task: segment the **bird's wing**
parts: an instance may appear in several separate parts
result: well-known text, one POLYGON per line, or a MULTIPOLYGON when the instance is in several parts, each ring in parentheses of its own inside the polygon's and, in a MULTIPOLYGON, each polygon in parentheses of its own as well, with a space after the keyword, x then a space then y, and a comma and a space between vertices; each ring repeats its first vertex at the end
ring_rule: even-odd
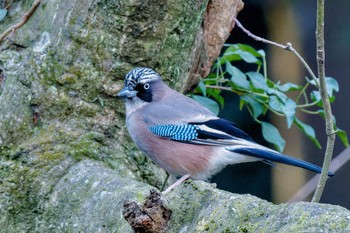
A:
MULTIPOLYGON (((159 124, 150 126, 149 129, 152 133, 160 137, 167 138, 171 140, 187 143, 214 146, 223 146, 225 150, 235 153, 254 157, 262 160, 270 164, 273 162, 277 162, 299 167, 307 169, 319 173, 323 170, 318 166, 308 162, 289 156, 280 153, 255 143, 249 136, 238 128, 231 122, 221 119, 216 119, 202 122, 183 124, 159 124)), ((329 172, 328 175, 333 177, 333 173, 329 172)))
POLYGON ((167 93, 165 97, 161 98, 161 100, 153 101, 142 109, 142 113, 144 121, 147 125, 162 124, 176 124, 194 122, 199 122, 206 121, 212 119, 217 119, 218 117, 206 108, 197 102, 192 99, 174 91, 173 89, 167 88, 167 93))
POLYGON ((154 101, 148 105, 143 110, 143 119, 151 132, 160 137, 187 143, 211 145, 231 145, 240 144, 246 142, 253 142, 252 138, 238 128, 232 122, 219 118, 214 114, 194 100, 179 93, 169 88, 164 96, 158 101, 154 101))
POLYGON ((160 137, 166 138, 177 141, 187 143, 207 145, 216 146, 227 146, 238 145, 255 144, 251 137, 241 130, 234 125, 233 123, 223 119, 218 118, 202 122, 194 122, 174 124, 157 124, 149 126, 149 130, 154 134, 160 137))

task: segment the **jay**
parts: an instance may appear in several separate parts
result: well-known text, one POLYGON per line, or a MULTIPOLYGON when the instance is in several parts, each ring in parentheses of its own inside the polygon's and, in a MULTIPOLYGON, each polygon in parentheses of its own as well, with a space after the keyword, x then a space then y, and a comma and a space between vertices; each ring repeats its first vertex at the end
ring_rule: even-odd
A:
MULTIPOLYGON (((170 174, 182 177, 164 192, 166 193, 188 178, 206 180, 229 164, 234 164, 258 161, 263 161, 268 163, 277 162, 299 167, 310 170, 317 173, 321 173, 321 168, 311 163, 285 155, 256 143, 251 137, 237 127, 234 123, 218 117, 210 111, 192 99, 168 87, 162 80, 159 74, 151 68, 133 68, 125 77, 123 89, 118 93, 118 97, 125 98, 126 114, 126 125, 130 135, 137 147, 149 156, 153 161, 170 174)), ((329 176, 335 175, 329 172, 329 176)))

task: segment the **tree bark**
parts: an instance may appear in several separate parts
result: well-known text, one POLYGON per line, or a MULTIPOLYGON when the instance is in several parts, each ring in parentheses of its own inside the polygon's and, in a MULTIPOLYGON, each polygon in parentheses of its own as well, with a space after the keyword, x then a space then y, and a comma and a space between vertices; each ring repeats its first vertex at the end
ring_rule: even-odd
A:
MULTIPOLYGON (((47 0, 42 2, 28 21, 1 44, 0 61, 1 74, 0 113, 0 232, 131 232, 131 228, 122 216, 122 204, 126 200, 142 201, 152 186, 160 187, 165 176, 164 172, 142 155, 129 138, 124 123, 125 119, 123 102, 115 97, 123 82, 123 78, 127 71, 136 66, 146 66, 156 69, 171 86, 179 90, 188 90, 197 78, 205 74, 220 45, 211 50, 208 42, 213 42, 208 32, 215 33, 215 28, 221 31, 219 43, 223 43, 233 26, 233 18, 243 6, 240 0, 232 0, 231 6, 223 17, 230 15, 227 25, 212 27, 220 21, 205 21, 210 14, 207 1, 191 0, 108 1, 104 0, 47 0)), ((243 215, 247 209, 238 210, 232 206, 246 196, 234 195, 219 191, 210 185, 202 182, 194 182, 192 186, 185 186, 166 196, 172 213, 169 232, 178 232, 181 228, 193 233, 200 226, 209 229, 213 227, 211 219, 208 226, 202 224, 207 217, 202 210, 210 210, 201 204, 211 205, 215 203, 216 211, 222 208, 234 215, 243 215), (218 201, 225 197, 225 207, 218 201), (195 202, 195 197, 201 197, 195 202)), ((26 1, 14 1, 11 6, 10 13, 0 26, 0 31, 4 31, 24 14, 30 7, 26 1)), ((267 209, 270 204, 248 195, 247 201, 253 208, 258 203, 265 203, 267 209)), ((217 230, 224 226, 230 228, 231 221, 215 226, 217 230)), ((222 1, 211 1, 209 5, 216 9, 212 4, 222 4, 222 1)), ((344 216, 347 212, 341 208, 338 216, 344 216)), ((238 227, 246 222, 240 221, 238 227)))

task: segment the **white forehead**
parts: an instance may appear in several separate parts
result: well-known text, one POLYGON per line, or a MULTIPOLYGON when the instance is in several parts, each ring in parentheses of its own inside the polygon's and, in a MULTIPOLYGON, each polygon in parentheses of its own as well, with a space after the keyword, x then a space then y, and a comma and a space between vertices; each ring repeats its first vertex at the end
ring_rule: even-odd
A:
POLYGON ((139 67, 141 68, 134 68, 133 70, 129 71, 125 77, 125 85, 130 85, 135 86, 139 83, 143 84, 150 81, 157 80, 161 79, 159 74, 153 70, 149 68, 139 67))

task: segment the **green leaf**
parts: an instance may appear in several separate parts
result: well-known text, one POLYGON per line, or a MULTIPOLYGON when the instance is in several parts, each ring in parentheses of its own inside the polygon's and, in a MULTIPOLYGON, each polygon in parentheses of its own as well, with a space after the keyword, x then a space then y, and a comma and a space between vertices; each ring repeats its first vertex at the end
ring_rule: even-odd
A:
POLYGON ((218 115, 219 111, 219 107, 218 103, 211 99, 203 96, 196 95, 192 95, 192 98, 207 108, 211 111, 216 115, 218 115))
POLYGON ((256 51, 254 48, 248 45, 239 43, 237 44, 232 45, 235 47, 236 47, 236 48, 241 50, 244 51, 251 53, 252 55, 256 57, 260 57, 261 55, 262 54, 258 52, 260 51, 265 52, 262 50, 256 51))
MULTIPOLYGON (((202 79, 205 85, 216 85, 218 81, 218 79, 221 77, 216 77, 217 76, 213 77, 208 77, 204 79, 202 79)), ((208 89, 205 90, 208 91, 208 89)))
POLYGON ((318 109, 317 112, 324 120, 325 118, 325 113, 324 109, 318 109))
MULTIPOLYGON (((237 49, 238 49, 237 46, 233 45, 232 45, 228 47, 225 51, 222 58, 225 59, 227 60, 225 61, 229 61, 229 62, 242 60, 241 56, 240 55, 236 53, 237 49)), ((222 61, 221 64, 223 64, 222 61)))
POLYGON ((284 148, 286 143, 285 141, 280 134, 277 128, 271 124, 267 122, 263 122, 263 121, 261 122, 262 126, 262 132, 263 136, 268 142, 272 143, 279 152, 282 152, 284 148))
POLYGON ((207 95, 216 100, 221 106, 223 109, 224 103, 224 99, 221 94, 221 90, 216 89, 212 89, 208 88, 207 91, 207 95))
POLYGON ((245 74, 249 77, 252 84, 257 90, 261 90, 265 91, 269 90, 269 88, 264 77, 264 76, 257 72, 248 72, 245 74))
POLYGON ((198 84, 199 89, 200 89, 202 94, 204 95, 202 96, 206 96, 206 86, 203 80, 204 79, 200 79, 199 83, 198 84))
MULTIPOLYGON (((263 63, 256 57, 261 57, 261 54, 256 51, 253 47, 243 44, 233 44, 226 49, 223 55, 223 58, 230 62, 235 61, 243 60, 248 63, 253 63, 261 65, 263 63)), ((222 61, 221 64, 223 64, 222 61)))
POLYGON ((261 61, 260 61, 252 54, 248 52, 240 50, 237 50, 235 53, 239 55, 245 62, 250 63, 257 63, 261 64, 261 61))
MULTIPOLYGON (((333 91, 334 91, 338 92, 339 90, 339 85, 336 79, 335 79, 331 77, 325 77, 325 79, 327 91, 328 96, 331 97, 333 96, 333 91)), ((315 80, 309 80, 307 79, 309 83, 315 86, 316 86, 316 84, 315 80)), ((317 83, 319 84, 319 79, 317 79, 317 83)))
POLYGON ((220 95, 215 96, 217 97, 213 97, 220 105, 222 109, 224 106, 224 98, 220 95))
POLYGON ((256 101, 255 99, 248 95, 244 95, 239 98, 241 99, 240 106, 241 111, 244 104, 244 102, 250 105, 253 112, 253 117, 256 119, 263 113, 264 109, 263 105, 256 101), (242 102, 243 100, 243 104, 242 102))
POLYGON ((285 115, 287 122, 287 127, 290 128, 295 118, 297 104, 292 100, 293 99, 287 98, 285 102, 283 102, 277 97, 273 95, 271 97, 270 95, 269 105, 272 109, 276 111, 285 115))
POLYGON ((288 97, 287 95, 282 92, 278 90, 273 88, 269 88, 267 91, 268 94, 270 95, 274 95, 283 103, 287 101, 288 97))
POLYGON ((321 149, 321 145, 316 137, 314 129, 309 125, 302 122, 296 118, 295 117, 295 122, 299 129, 301 129, 303 133, 305 133, 318 148, 321 149))
POLYGON ((246 101, 244 101, 241 97, 240 99, 239 108, 241 112, 243 108, 246 103, 246 101))
POLYGON ((319 91, 314 91, 316 90, 312 91, 310 94, 310 97, 313 102, 317 102, 317 106, 322 107, 323 107, 323 104, 321 96, 319 91))
POLYGON ((2 21, 6 16, 8 11, 6 10, 8 9, 0 9, 0 21, 2 21))
POLYGON ((296 90, 301 90, 303 87, 293 83, 288 82, 282 85, 276 85, 277 89, 283 92, 291 91, 296 90))
POLYGON ((274 87, 275 85, 275 84, 272 80, 268 79, 267 78, 267 83, 270 88, 274 87))
MULTIPOLYGON (((316 112, 324 119, 325 119, 325 113, 324 109, 318 109, 316 112)), ((332 120, 334 125, 336 125, 336 119, 334 115, 332 115, 332 120)))
POLYGON ((316 85, 316 83, 314 79, 310 79, 307 77, 305 77, 306 81, 311 84, 315 86, 317 86, 318 86, 319 85, 318 78, 317 81, 317 85, 316 85))
POLYGON ((288 98, 284 105, 284 108, 283 113, 285 114, 287 122, 287 126, 289 129, 294 121, 296 113, 296 109, 297 105, 292 99, 288 98))
POLYGON ((237 68, 231 65, 231 63, 227 62, 226 63, 226 69, 228 73, 232 76, 231 79, 232 83, 236 86, 245 89, 249 89, 250 87, 249 81, 247 79, 246 75, 241 71, 237 68))
POLYGON ((229 62, 238 61, 242 60, 241 56, 235 52, 225 52, 223 55, 222 59, 220 60, 220 64, 223 64, 228 61, 229 62))
POLYGON ((204 82, 208 79, 213 79, 217 78, 217 75, 215 71, 214 73, 213 69, 211 72, 213 72, 209 74, 205 79, 200 79, 204 82))
POLYGON ((346 131, 342 130, 338 128, 336 132, 337 135, 340 139, 344 145, 344 146, 348 147, 349 145, 349 143, 346 131))
POLYGON ((283 111, 283 104, 277 96, 272 95, 271 97, 270 95, 269 105, 272 109, 277 111, 278 112, 282 113, 283 111))
POLYGON ((261 49, 257 51, 262 57, 266 57, 265 51, 261 49))
POLYGON ((336 97, 334 95, 330 97, 329 98, 330 103, 333 103, 335 101, 336 97))
POLYGON ((329 97, 332 97, 333 95, 333 91, 334 91, 338 92, 339 90, 339 85, 336 79, 335 79, 331 77, 326 77, 325 79, 327 87, 327 93, 329 97))
MULTIPOLYGON (((323 102, 319 91, 315 91, 315 90, 311 92, 310 95, 311 100, 315 102, 315 101, 317 102, 317 106, 322 107, 323 107, 323 102)), ((329 99, 330 103, 333 103, 335 101, 336 97, 333 95, 328 97, 330 98, 329 99)))

